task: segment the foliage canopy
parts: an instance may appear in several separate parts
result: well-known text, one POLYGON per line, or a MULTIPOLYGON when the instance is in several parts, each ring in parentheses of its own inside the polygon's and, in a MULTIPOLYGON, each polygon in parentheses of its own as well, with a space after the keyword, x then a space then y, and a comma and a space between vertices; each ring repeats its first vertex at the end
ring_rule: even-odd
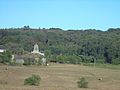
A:
POLYGON ((13 54, 23 54, 26 52, 31 52, 35 43, 38 43, 40 50, 41 51, 45 53, 48 60, 57 60, 61 62, 61 61, 67 63, 65 62, 76 63, 82 62, 89 63, 94 63, 92 62, 101 63, 120 64, 120 28, 115 28, 117 29, 111 28, 107 30, 109 31, 102 31, 93 29, 83 30, 69 30, 65 31, 61 29, 57 28, 43 29, 33 29, 28 26, 27 26, 23 28, 16 28, 4 29, 0 29, 0 45, 5 46, 6 49, 12 51, 13 54))

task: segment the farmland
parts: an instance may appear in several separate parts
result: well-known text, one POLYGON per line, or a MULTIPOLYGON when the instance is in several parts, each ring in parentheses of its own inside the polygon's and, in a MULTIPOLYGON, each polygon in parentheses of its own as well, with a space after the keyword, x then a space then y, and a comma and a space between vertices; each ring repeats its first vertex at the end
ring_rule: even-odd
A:
POLYGON ((120 84, 119 86, 120 80, 120 73, 119 71, 120 69, 116 69, 100 68, 85 66, 81 65, 63 64, 51 64, 48 66, 11 66, 1 65, 0 68, 0 90, 119 90, 120 88, 120 84), (24 85, 24 79, 32 75, 32 74, 36 74, 40 76, 42 80, 40 81, 40 85, 38 86, 30 86, 24 85), (88 88, 84 89, 80 88, 77 87, 77 82, 80 77, 85 77, 88 82, 88 88), (102 78, 102 80, 97 80, 100 78, 102 78))

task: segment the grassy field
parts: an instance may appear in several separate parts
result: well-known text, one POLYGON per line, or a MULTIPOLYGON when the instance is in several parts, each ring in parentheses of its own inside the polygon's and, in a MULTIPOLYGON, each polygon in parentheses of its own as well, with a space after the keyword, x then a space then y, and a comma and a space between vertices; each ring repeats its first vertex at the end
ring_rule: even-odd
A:
POLYGON ((17 66, 9 66, 1 65, 0 68, 0 90, 120 90, 120 69, 114 69, 102 68, 98 68, 86 66, 79 65, 65 64, 52 64, 49 66, 21 66, 23 67, 17 66), (33 74, 35 74, 40 75, 41 79, 42 79, 39 86, 25 86, 24 83, 24 79, 32 75, 33 74), (84 89, 82 88, 78 88, 77 86, 77 82, 80 77, 85 77, 88 82, 88 88, 84 89), (102 78, 102 80, 98 80, 98 78, 102 78))

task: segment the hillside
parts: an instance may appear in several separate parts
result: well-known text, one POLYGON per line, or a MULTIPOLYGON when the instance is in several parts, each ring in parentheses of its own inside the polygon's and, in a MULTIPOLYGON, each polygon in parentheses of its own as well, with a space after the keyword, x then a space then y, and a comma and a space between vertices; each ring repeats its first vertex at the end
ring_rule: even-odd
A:
POLYGON ((46 28, 40 29, 33 29, 27 26, 23 28, 16 28, 4 29, 0 29, 0 48, 4 48, 10 51, 14 54, 23 54, 26 52, 31 52, 33 48, 33 46, 36 42, 39 45, 40 51, 45 53, 48 60, 55 60, 59 61, 63 63, 69 62, 70 63, 78 63, 82 62, 91 63, 95 61, 99 63, 107 63, 120 64, 120 30, 119 28, 113 29, 114 28, 109 29, 106 31, 102 31, 93 29, 83 30, 68 30, 66 31, 59 28, 55 28, 45 29, 46 28))

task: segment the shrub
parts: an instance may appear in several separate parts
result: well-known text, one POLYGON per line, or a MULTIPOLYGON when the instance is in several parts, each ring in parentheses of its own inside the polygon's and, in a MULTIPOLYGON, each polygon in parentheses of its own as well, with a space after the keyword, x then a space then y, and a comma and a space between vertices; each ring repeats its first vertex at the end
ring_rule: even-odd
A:
POLYGON ((79 82, 78 80, 77 83, 79 88, 87 88, 88 87, 88 83, 85 78, 81 77, 83 78, 80 78, 79 82))
POLYGON ((117 65, 119 65, 120 63, 120 59, 118 58, 114 59, 112 59, 112 64, 117 65))
POLYGON ((0 63, 9 64, 11 61, 12 55, 10 51, 5 51, 2 53, 0 53, 0 63))
POLYGON ((25 79, 24 81, 24 85, 33 85, 38 86, 40 82, 41 79, 39 75, 35 75, 33 74, 32 76, 25 79))

